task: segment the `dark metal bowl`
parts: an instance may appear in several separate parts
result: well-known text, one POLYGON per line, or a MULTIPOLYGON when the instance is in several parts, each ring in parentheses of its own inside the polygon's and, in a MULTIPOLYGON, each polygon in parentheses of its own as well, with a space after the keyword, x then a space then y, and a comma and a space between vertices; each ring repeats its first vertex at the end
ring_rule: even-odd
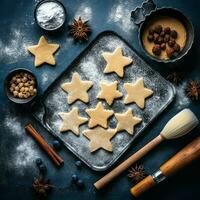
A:
POLYGON ((37 24, 40 28, 46 31, 55 31, 61 28, 64 24, 66 20, 66 16, 67 14, 64 4, 57 0, 42 0, 44 1, 40 1, 36 6, 34 12, 34 17, 37 24), (37 19, 37 10, 43 3, 47 3, 45 2, 54 2, 58 4, 63 8, 65 16, 63 23, 61 24, 57 27, 49 29, 44 27, 40 25, 37 19))
POLYGON ((21 72, 25 72, 30 74, 35 78, 36 86, 36 90, 38 85, 36 77, 31 71, 24 68, 18 68, 13 70, 7 75, 7 77, 5 79, 4 83, 4 87, 5 93, 10 101, 11 101, 18 104, 27 104, 33 102, 33 101, 37 95, 37 93, 33 96, 30 97, 26 99, 22 99, 14 97, 12 93, 11 93, 9 89, 10 85, 10 81, 12 77, 16 74, 21 72))
POLYGON ((146 55, 152 59, 158 62, 166 63, 170 63, 175 62, 179 60, 188 53, 188 52, 191 48, 194 40, 194 30, 193 26, 191 22, 183 13, 178 10, 174 8, 161 8, 157 9, 154 3, 152 0, 147 0, 149 1, 144 2, 141 7, 137 7, 131 14, 132 18, 135 22, 136 19, 136 25, 140 25, 138 34, 139 42, 146 55), (160 59, 159 58, 148 53, 143 45, 142 37, 143 33, 144 30, 149 22, 156 17, 160 17, 158 16, 167 16, 172 17, 177 19, 184 25, 186 32, 186 41, 185 45, 181 51, 174 57, 170 58, 166 60, 160 59), (146 11, 144 7, 144 6, 148 4, 154 5, 153 7, 152 5, 153 10, 146 11))

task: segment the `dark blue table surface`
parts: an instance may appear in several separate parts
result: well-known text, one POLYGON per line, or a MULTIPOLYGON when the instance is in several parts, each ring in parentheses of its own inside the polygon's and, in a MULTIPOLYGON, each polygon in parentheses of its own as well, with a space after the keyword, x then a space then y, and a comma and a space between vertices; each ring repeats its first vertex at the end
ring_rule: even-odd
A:
MULTIPOLYGON (((0 88, 0 176, 0 199, 12 200, 15 199, 39 199, 30 188, 34 176, 38 175, 38 170, 33 162, 37 157, 41 157, 44 161, 48 169, 47 176, 55 186, 60 187, 68 186, 62 190, 53 190, 48 199, 83 199, 112 199, 116 200, 121 199, 132 199, 129 190, 132 185, 131 181, 127 178, 127 171, 102 191, 98 192, 94 190, 93 183, 107 172, 94 172, 85 165, 78 171, 74 163, 77 159, 72 153, 63 147, 59 153, 64 159, 65 165, 58 170, 46 155, 30 137, 24 132, 24 126, 30 121, 49 143, 53 142, 53 137, 32 118, 30 111, 14 104, 8 101, 3 92, 3 82, 6 75, 13 69, 19 67, 24 67, 33 71, 36 75, 39 82, 39 94, 42 94, 45 90, 56 78, 87 46, 99 33, 105 30, 113 30, 126 39, 145 59, 154 69, 158 71, 164 76, 172 69, 176 68, 183 72, 184 76, 184 80, 182 85, 177 88, 177 96, 175 100, 143 134, 133 143, 131 148, 119 159, 115 166, 132 154, 157 135, 167 121, 176 113, 185 107, 189 107, 200 119, 200 103, 192 103, 184 94, 184 87, 187 81, 191 79, 196 79, 200 81, 200 12, 200 1, 192 0, 188 1, 178 0, 156 0, 157 7, 173 7, 179 9, 190 18, 194 26, 195 32, 195 39, 193 47, 187 56, 182 59, 179 63, 166 65, 156 63, 144 56, 137 39, 138 27, 133 24, 130 20, 130 13, 136 6, 141 5, 142 0, 90 0, 86 1, 76 0, 62 0, 67 10, 67 21, 66 26, 63 31, 56 35, 44 33, 34 22, 33 14, 34 8, 38 0, 1 0, 0 7, 0 77, 1 81, 0 88), (58 43, 62 46, 56 55, 57 65, 53 67, 46 65, 36 69, 33 65, 34 58, 26 52, 26 47, 32 44, 36 44, 41 35, 45 35, 49 41, 58 43), (67 25, 75 17, 81 15, 84 19, 88 19, 93 31, 88 43, 77 44, 68 36, 67 29, 67 25), (85 190, 79 190, 70 183, 72 174, 76 173, 84 180, 85 186, 85 190)), ((200 193, 199 187, 200 173, 200 164, 198 161, 148 192, 139 199, 159 199, 166 200, 199 199, 200 193)), ((186 137, 177 140, 164 142, 140 161, 145 167, 147 174, 154 172, 158 167, 199 134, 199 127, 186 137)))

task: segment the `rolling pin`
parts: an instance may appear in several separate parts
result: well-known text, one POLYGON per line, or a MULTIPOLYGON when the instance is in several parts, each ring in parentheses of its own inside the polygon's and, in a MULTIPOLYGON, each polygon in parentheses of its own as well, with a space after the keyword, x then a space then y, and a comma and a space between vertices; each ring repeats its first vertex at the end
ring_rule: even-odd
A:
POLYGON ((167 177, 172 176, 172 175, 186 166, 196 159, 200 157, 200 136, 199 136, 190 143, 176 154, 170 159, 161 166, 160 169, 151 175, 150 175, 145 178, 140 182, 133 187, 132 187, 130 191, 133 196, 137 197, 155 185, 166 179, 167 177))

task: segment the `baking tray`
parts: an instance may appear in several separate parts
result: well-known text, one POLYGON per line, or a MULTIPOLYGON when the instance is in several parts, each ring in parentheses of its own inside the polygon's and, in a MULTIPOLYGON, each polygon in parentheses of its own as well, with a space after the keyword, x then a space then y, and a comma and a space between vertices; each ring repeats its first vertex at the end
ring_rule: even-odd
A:
MULTIPOLYGON (((128 148, 135 139, 167 106, 172 101, 175 94, 175 90, 172 84, 167 81, 158 73, 151 68, 122 37, 111 31, 106 31, 99 34, 89 45, 66 69, 47 89, 39 101, 34 104, 33 109, 33 114, 40 123, 52 134, 61 140, 65 146, 90 167, 94 170, 99 171, 108 169, 128 148), (101 101, 106 109, 111 109, 118 113, 124 112, 131 107, 135 115, 143 119, 142 123, 136 126, 134 135, 131 135, 126 132, 121 132, 115 135, 111 141, 113 145, 113 152, 111 153, 101 149, 93 153, 90 152, 89 147, 89 141, 86 137, 82 135, 83 130, 87 129, 87 124, 81 126, 80 129, 81 135, 78 137, 71 132, 61 133, 59 131, 59 127, 62 122, 61 118, 58 115, 59 112, 68 112, 75 106, 79 108, 81 116, 88 117, 85 111, 86 108, 91 107, 95 107, 99 101, 96 97, 99 91, 99 85, 100 81, 112 82, 113 81, 118 80, 119 84, 119 89, 125 96, 125 92, 123 88, 123 83, 128 82, 135 82, 140 77, 144 77, 145 86, 152 89, 154 91, 154 95, 148 99, 144 110, 140 109, 136 104, 124 105, 123 103, 123 99, 115 100, 112 106, 108 106, 105 101, 101 101), (89 96, 90 100, 88 104, 78 101, 69 106, 67 103, 67 94, 59 87, 62 83, 71 81, 72 73, 74 72, 78 72, 83 80, 89 80, 93 81, 93 86, 89 92, 89 96), (103 71, 106 63, 101 54, 104 52, 110 52, 114 51, 116 47, 122 47, 125 56, 131 56, 134 62, 130 66, 125 68, 125 75, 123 79, 118 77, 115 73, 109 74, 104 74, 103 71)), ((116 125, 116 120, 113 116, 109 121, 109 126, 113 129, 116 125)))

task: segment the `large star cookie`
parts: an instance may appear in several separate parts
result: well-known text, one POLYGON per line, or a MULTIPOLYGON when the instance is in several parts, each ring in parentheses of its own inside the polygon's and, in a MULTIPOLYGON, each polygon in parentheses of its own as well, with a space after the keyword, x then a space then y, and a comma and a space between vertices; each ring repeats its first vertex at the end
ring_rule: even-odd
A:
POLYGON ((123 94, 117 90, 117 86, 118 82, 116 81, 112 83, 109 83, 111 84, 101 82, 100 84, 101 90, 97 96, 97 98, 101 99, 105 99, 106 102, 110 105, 112 105, 114 99, 115 99, 119 98, 123 96, 123 94))
POLYGON ((87 137, 90 141, 89 146, 91 152, 93 152, 101 148, 106 150, 112 152, 112 143, 110 141, 115 134, 117 132, 113 129, 105 129, 101 127, 97 127, 97 128, 87 130, 83 132, 83 135, 87 137))
POLYGON ((80 135, 79 126, 84 123, 88 121, 88 119, 83 117, 80 117, 78 114, 78 108, 74 107, 71 111, 67 113, 63 112, 58 113, 62 119, 63 121, 63 122, 60 128, 60 132, 64 132, 69 130, 71 131, 78 136, 80 135))
POLYGON ((115 72, 119 77, 123 77, 124 75, 124 68, 128 65, 132 63, 134 61, 130 58, 125 56, 123 56, 122 52, 122 48, 118 48, 120 47, 116 48, 114 52, 113 53, 105 52, 102 55, 105 60, 106 60, 107 64, 104 70, 104 73, 108 73, 115 72))
POLYGON ((90 102, 89 101, 89 97, 87 91, 91 88, 93 84, 92 81, 82 81, 78 73, 73 73, 73 74, 71 82, 67 83, 63 83, 61 86, 61 87, 64 91, 68 93, 68 97, 67 100, 68 104, 71 104, 77 100, 80 100, 86 103, 90 102))
POLYGON ((125 113, 116 113, 115 116, 118 122, 117 126, 116 128, 117 132, 124 130, 128 132, 128 133, 132 135, 134 131, 134 126, 142 121, 142 119, 137 117, 133 116, 132 109, 129 108, 125 113))
POLYGON ((86 109, 86 112, 90 117, 88 125, 89 128, 92 128, 98 125, 102 126, 103 128, 107 128, 107 122, 108 118, 109 118, 115 113, 111 110, 108 110, 104 109, 104 108, 101 102, 99 102, 96 106, 96 108, 92 109, 86 109))
POLYGON ((145 104, 145 99, 153 94, 153 91, 150 89, 144 87, 144 82, 142 77, 135 82, 135 84, 127 83, 124 84, 124 89, 126 90, 127 94, 124 100, 124 103, 127 104, 134 102, 142 109, 144 108, 145 104))
POLYGON ((58 44, 49 44, 46 40, 44 36, 42 36, 39 41, 37 45, 32 46, 28 47, 28 51, 34 55, 35 56, 35 60, 34 64, 36 68, 37 67, 45 63, 52 65, 55 65, 56 63, 55 59, 54 58, 53 54, 58 50, 59 46, 58 44))

